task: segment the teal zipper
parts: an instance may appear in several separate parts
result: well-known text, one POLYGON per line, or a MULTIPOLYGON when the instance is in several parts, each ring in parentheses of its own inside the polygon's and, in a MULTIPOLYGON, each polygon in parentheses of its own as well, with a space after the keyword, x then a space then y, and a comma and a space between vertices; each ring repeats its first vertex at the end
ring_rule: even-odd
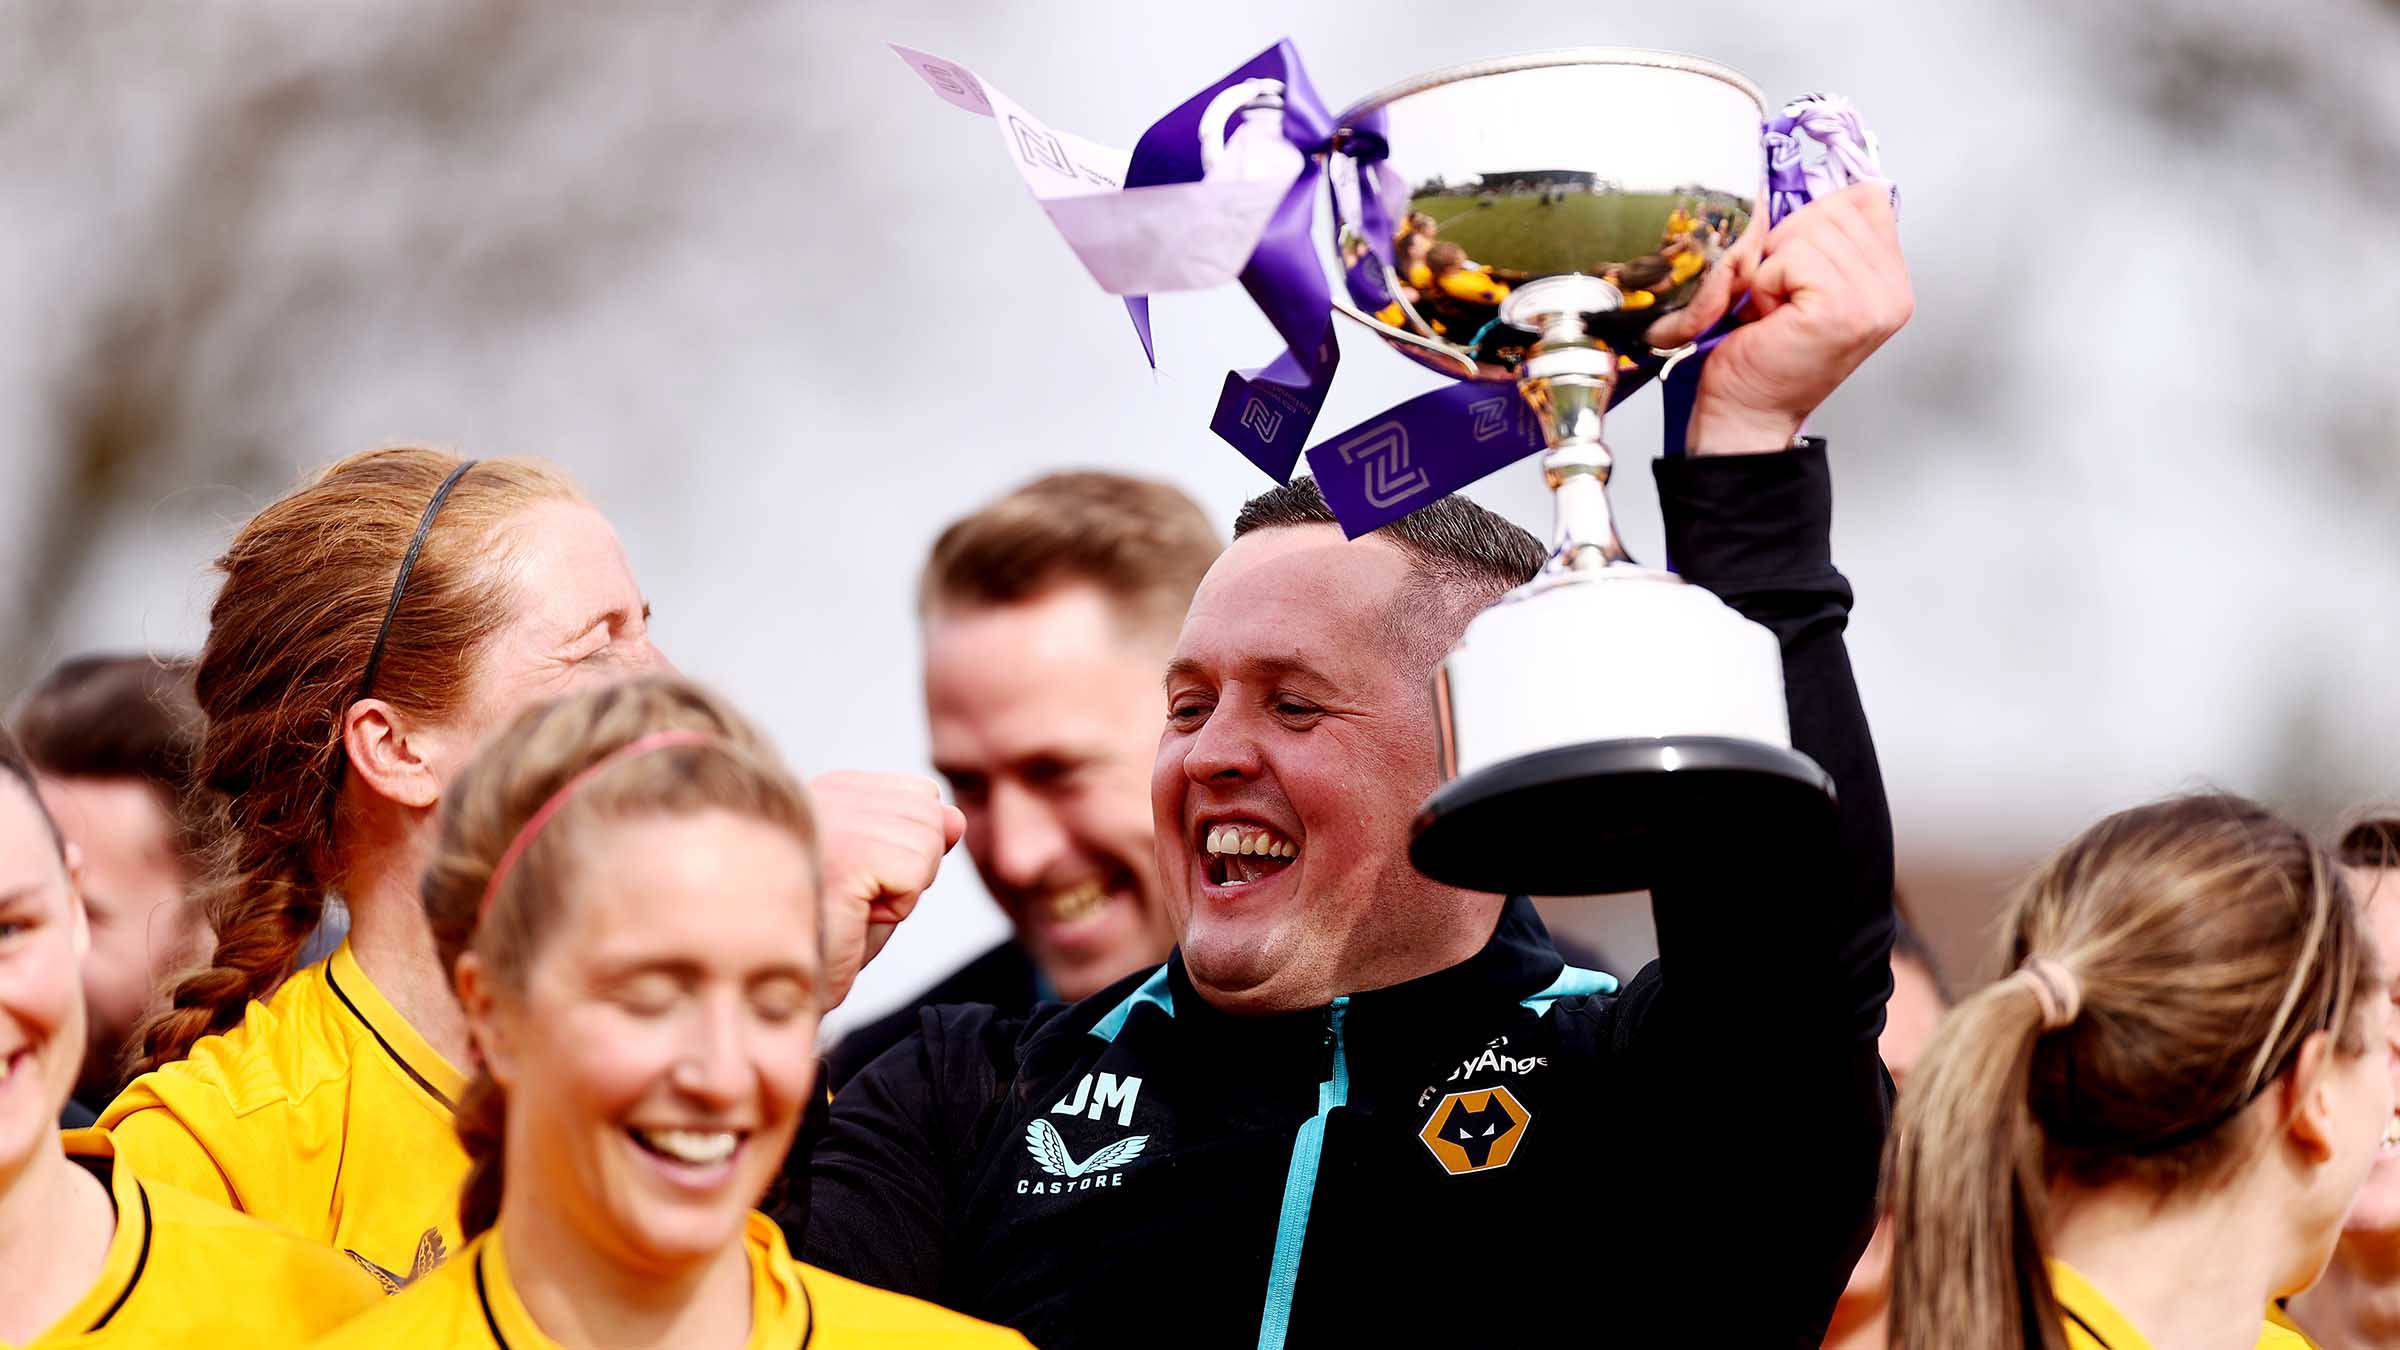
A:
POLYGON ((1285 1184, 1258 1343, 1259 1350, 1282 1350, 1287 1337, 1293 1296, 1322 1152, 1327 1117, 1331 1110, 1345 1105, 1349 1086, 1343 1025, 1350 997, 1341 995, 1333 1000, 1326 1015, 1332 1050, 1329 1074, 1318 1090, 1318 1111, 1297 1130, 1285 1184))

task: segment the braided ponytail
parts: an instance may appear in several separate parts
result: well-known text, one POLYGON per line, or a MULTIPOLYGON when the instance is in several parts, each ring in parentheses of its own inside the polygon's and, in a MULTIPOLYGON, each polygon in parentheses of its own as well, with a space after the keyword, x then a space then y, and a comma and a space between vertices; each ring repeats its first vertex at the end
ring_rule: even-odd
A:
POLYGON ((461 480, 431 525, 404 589, 395 580, 432 497, 462 461, 442 451, 402 448, 355 454, 265 509, 243 527, 217 565, 225 577, 195 673, 195 693, 207 719, 195 775, 216 828, 197 900, 217 938, 211 963, 178 981, 167 1008, 148 1019, 131 1038, 130 1075, 182 1058, 199 1039, 237 1026, 249 1002, 266 999, 288 977, 323 912, 325 894, 346 879, 338 800, 346 713, 362 692, 368 662, 388 609, 392 618, 372 693, 412 717, 436 725, 460 711, 475 659, 512 610, 504 578, 487 561, 497 530, 511 515, 542 499, 574 499, 574 488, 554 470, 530 461, 485 461, 461 480))
POLYGON ((238 1026, 250 1001, 265 999, 293 969, 299 952, 323 915, 324 896, 303 844, 279 837, 269 824, 237 831, 222 822, 233 813, 221 804, 213 808, 222 829, 210 851, 210 866, 197 903, 218 940, 209 964, 183 976, 173 987, 167 1007, 144 1022, 131 1040, 128 1078, 183 1057, 198 1040, 238 1026))

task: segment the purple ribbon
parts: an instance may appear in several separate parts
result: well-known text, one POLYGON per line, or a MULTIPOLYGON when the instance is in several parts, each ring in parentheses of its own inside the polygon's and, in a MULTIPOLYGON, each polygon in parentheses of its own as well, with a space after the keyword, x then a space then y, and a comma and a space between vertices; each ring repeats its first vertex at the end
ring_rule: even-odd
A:
MULTIPOLYGON (((1307 450, 1310 471, 1348 536, 1354 538, 1399 518, 1510 463, 1547 448, 1538 418, 1514 385, 1500 382, 1459 382, 1408 400, 1307 450)), ((1665 363, 1662 358, 1644 357, 1620 373, 1611 397, 1611 407, 1650 383, 1665 363)))
POLYGON ((1762 133, 1768 160, 1769 226, 1801 207, 1858 182, 1889 182, 1882 173, 1876 140, 1847 100, 1837 95, 1805 94, 1787 104, 1780 115, 1765 122, 1762 133))
MULTIPOLYGON (((1147 129, 1132 151, 1127 188, 1200 181, 1205 175, 1200 153, 1201 116, 1218 93, 1247 79, 1272 78, 1283 83, 1282 133, 1308 160, 1283 198, 1239 280, 1285 343, 1285 350, 1263 367, 1229 373, 1210 427, 1279 483, 1288 480, 1323 404, 1340 359, 1332 327, 1331 294, 1310 236, 1322 153, 1331 142, 1331 118, 1288 39, 1264 51, 1179 105, 1147 129)), ((1143 297, 1127 300, 1148 352, 1150 333, 1143 297)), ((1208 128, 1210 136, 1222 135, 1224 128, 1208 128)))
POLYGON ((1348 537, 1354 538, 1411 512, 1545 446, 1545 438, 1533 411, 1512 384, 1463 381, 1411 399, 1312 448, 1307 453, 1311 473, 1348 537))

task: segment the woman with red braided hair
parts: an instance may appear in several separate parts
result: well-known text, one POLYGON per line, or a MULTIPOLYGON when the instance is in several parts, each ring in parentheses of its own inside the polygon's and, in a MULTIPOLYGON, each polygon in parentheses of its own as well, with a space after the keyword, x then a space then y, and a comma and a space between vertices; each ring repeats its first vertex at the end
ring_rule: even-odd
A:
POLYGON ((218 939, 212 963, 177 984, 169 1007, 136 1034, 142 1073, 103 1113, 101 1124, 143 1173, 338 1247, 391 1289, 429 1268, 457 1241, 449 1200, 467 1167, 452 1130, 468 1040, 415 895, 435 809, 479 742, 526 703, 661 663, 648 638, 646 606, 611 527, 557 469, 533 460, 468 460, 433 450, 401 447, 348 457, 248 521, 217 564, 224 576, 195 678, 207 722, 196 775, 221 814, 218 848, 199 896, 218 939), (322 964, 295 969, 331 893, 347 902, 349 939, 322 964))
POLYGON ((653 677, 568 697, 525 713, 486 748, 443 806, 439 844, 422 882, 425 914, 470 1023, 479 1068, 457 1117, 470 1168, 458 1215, 468 1245, 431 1276, 319 1344, 328 1347, 714 1347, 1019 1346, 1020 1336, 916 1300, 848 1281, 792 1260, 777 1225, 754 1208, 781 1166, 815 1082, 817 1022, 831 984, 823 959, 816 826, 803 791, 749 726, 715 699, 680 681, 653 677))
MULTIPOLYGON (((528 704, 665 666, 648 633, 648 609, 611 526, 556 468, 531 460, 477 460, 406 447, 353 455, 242 527, 218 565, 225 575, 195 679, 206 722, 197 776, 217 802, 219 847, 200 897, 218 939, 213 962, 177 985, 170 1008, 138 1034, 143 1072, 100 1118, 143 1173, 335 1246, 392 1291, 430 1270, 460 1243, 453 1198, 466 1166, 453 1115, 465 1085, 468 1031, 416 895, 438 808, 479 744, 528 704), (331 892, 348 904, 348 940, 320 964, 297 969, 331 892)), ((827 831, 828 986, 839 993, 908 911, 964 825, 928 778, 835 772, 817 780, 827 831)))

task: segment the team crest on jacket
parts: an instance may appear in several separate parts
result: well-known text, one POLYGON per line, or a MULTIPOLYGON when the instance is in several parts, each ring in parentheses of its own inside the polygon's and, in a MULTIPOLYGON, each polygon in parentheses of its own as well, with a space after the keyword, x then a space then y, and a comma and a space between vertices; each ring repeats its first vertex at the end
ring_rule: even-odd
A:
POLYGON ((1447 1094, 1437 1103, 1419 1136, 1446 1172, 1455 1175, 1498 1169, 1511 1161, 1530 1121, 1530 1113, 1505 1086, 1447 1094))

